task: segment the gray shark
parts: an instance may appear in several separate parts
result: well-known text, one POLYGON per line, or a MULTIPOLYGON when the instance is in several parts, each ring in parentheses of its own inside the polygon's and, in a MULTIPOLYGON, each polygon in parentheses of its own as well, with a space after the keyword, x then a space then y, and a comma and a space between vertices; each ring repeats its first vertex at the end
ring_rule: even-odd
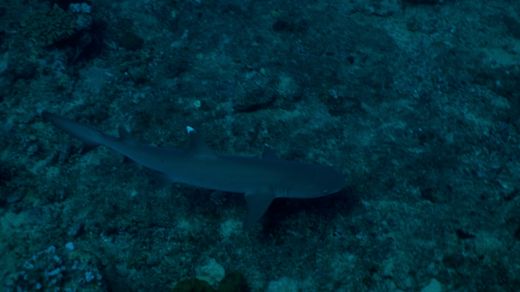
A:
POLYGON ((244 193, 248 208, 246 224, 252 224, 262 217, 274 198, 280 197, 291 198, 313 198, 336 193, 344 187, 345 183, 343 175, 332 167, 280 159, 270 150, 264 152, 263 157, 253 157, 222 155, 212 152, 193 128, 187 127, 190 138, 190 145, 184 149, 154 146, 141 143, 129 137, 126 131, 120 130, 119 137, 110 136, 90 127, 51 113, 46 112, 42 113, 44 119, 49 121, 66 132, 92 146, 103 145, 146 167, 164 174, 171 181, 197 187, 235 193, 244 193))

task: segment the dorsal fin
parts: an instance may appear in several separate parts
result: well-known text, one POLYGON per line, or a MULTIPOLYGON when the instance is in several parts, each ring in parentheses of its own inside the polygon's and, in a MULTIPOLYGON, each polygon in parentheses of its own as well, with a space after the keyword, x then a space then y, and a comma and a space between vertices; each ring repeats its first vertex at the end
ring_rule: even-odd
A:
POLYGON ((270 146, 266 144, 262 155, 262 158, 267 159, 278 159, 278 156, 275 150, 270 146))
POLYGON ((202 137, 198 132, 197 130, 190 126, 187 126, 186 129, 188 136, 189 134, 189 139, 188 152, 194 156, 199 157, 209 158, 216 157, 216 155, 207 145, 202 137))

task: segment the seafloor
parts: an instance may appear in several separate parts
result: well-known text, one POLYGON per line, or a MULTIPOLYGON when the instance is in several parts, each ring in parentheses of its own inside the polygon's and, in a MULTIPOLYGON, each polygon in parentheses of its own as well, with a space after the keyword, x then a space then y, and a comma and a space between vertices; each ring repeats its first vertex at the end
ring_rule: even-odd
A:
POLYGON ((1 291, 517 291, 520 286, 520 1, 506 0, 226 0, 26 1, 3 0, 0 4, 0 270, 1 291), (247 208, 243 196, 175 184, 103 147, 91 149, 43 120, 42 111, 53 112, 115 134, 122 125, 138 139, 156 145, 182 147, 188 141, 184 126, 192 125, 205 135, 208 145, 219 153, 260 156, 267 144, 282 158, 333 166, 344 174, 347 184, 339 194, 307 200, 276 199, 260 223, 248 229, 241 223, 247 208))

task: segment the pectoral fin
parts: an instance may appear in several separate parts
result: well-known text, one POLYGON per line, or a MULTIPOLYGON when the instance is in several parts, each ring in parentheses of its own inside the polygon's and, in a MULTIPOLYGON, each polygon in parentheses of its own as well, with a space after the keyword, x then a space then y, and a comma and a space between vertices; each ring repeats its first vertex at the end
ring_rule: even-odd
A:
POLYGON ((247 203, 248 211, 244 224, 246 226, 251 226, 257 222, 264 214, 275 197, 275 195, 271 193, 265 193, 260 192, 256 193, 246 193, 245 198, 247 203))

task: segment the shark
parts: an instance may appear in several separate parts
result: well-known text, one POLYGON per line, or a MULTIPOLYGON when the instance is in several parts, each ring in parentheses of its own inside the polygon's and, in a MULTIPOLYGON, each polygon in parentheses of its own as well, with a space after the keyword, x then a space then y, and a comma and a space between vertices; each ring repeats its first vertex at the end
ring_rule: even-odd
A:
POLYGON ((247 214, 244 223, 249 226, 259 221, 275 198, 314 198, 328 195, 339 192, 345 185, 345 179, 342 173, 330 166, 289 160, 280 159, 271 148, 267 148, 261 156, 240 156, 219 154, 208 147, 198 131, 191 127, 186 128, 189 138, 189 146, 182 148, 160 147, 140 142, 133 138, 124 128, 120 127, 118 136, 108 135, 92 127, 74 121, 59 115, 44 111, 42 115, 43 119, 50 122, 72 136, 81 140, 90 147, 105 146, 145 167, 163 173, 170 181, 201 188, 233 193, 244 193, 247 206, 247 214))

